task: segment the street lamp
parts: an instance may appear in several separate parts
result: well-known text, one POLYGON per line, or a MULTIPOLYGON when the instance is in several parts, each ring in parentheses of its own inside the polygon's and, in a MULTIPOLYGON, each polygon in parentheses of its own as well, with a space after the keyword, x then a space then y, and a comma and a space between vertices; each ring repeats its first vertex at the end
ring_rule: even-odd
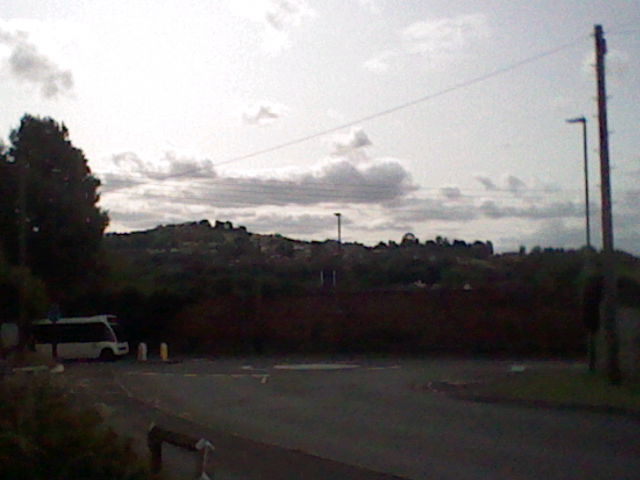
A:
POLYGON ((342 214, 340 213, 334 213, 334 214, 337 218, 338 237, 338 242, 340 246, 341 244, 341 218, 342 214))
POLYGON ((583 116, 565 120, 566 122, 572 124, 581 123, 583 131, 583 145, 584 167, 585 200, 586 233, 586 240, 588 249, 591 249, 590 228, 589 199, 588 165, 587 129, 586 128, 587 119, 583 116))

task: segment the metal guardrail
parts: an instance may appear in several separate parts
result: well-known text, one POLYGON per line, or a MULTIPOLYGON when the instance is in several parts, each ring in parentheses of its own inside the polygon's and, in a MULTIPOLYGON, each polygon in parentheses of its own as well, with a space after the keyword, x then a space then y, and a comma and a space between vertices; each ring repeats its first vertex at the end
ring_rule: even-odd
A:
POLYGON ((212 480, 207 471, 209 460, 209 455, 213 452, 214 448, 212 444, 207 440, 203 438, 197 438, 184 434, 167 430, 152 423, 147 434, 147 441, 150 452, 150 459, 151 469, 153 473, 159 473, 162 468, 162 447, 163 443, 167 443, 179 448, 189 451, 196 452, 202 452, 202 457, 200 475, 197 480, 212 480))

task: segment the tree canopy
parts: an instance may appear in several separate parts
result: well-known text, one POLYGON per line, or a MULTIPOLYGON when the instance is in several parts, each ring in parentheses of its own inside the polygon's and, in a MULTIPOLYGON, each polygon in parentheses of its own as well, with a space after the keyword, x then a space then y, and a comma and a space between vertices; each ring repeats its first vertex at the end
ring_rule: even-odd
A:
POLYGON ((60 295, 65 289, 82 281, 95 269, 98 252, 103 233, 108 223, 108 215, 97 206, 100 181, 92 175, 84 153, 70 142, 68 130, 65 125, 50 118, 41 118, 26 114, 22 118, 19 126, 10 133, 10 145, 0 153, 0 229, 3 233, 0 245, 8 262, 16 265, 22 262, 20 250, 21 229, 24 229, 25 263, 35 275, 43 279, 54 296, 60 295))

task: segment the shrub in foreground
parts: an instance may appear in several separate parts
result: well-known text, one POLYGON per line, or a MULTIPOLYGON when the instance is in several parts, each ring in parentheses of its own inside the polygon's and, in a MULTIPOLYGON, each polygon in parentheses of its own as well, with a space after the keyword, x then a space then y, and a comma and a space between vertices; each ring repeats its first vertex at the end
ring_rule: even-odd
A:
POLYGON ((145 468, 138 460, 129 441, 121 438, 111 429, 106 427, 97 413, 92 410, 75 408, 62 390, 52 385, 46 377, 31 376, 25 377, 15 376, 0 380, 0 479, 23 480, 66 480, 70 479, 113 480, 142 480, 148 478, 145 468))

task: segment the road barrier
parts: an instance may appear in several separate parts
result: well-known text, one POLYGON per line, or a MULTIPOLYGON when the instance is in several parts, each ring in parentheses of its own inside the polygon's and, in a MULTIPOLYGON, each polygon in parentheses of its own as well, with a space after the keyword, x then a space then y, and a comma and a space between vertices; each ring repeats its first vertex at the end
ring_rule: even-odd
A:
POLYGON ((147 437, 147 441, 150 452, 151 471, 158 474, 162 468, 162 444, 167 443, 185 450, 195 452, 201 452, 202 456, 199 480, 212 480, 207 472, 209 460, 209 455, 213 452, 214 448, 212 444, 207 440, 203 438, 199 439, 188 435, 172 431, 159 427, 152 423, 149 429, 147 437))

